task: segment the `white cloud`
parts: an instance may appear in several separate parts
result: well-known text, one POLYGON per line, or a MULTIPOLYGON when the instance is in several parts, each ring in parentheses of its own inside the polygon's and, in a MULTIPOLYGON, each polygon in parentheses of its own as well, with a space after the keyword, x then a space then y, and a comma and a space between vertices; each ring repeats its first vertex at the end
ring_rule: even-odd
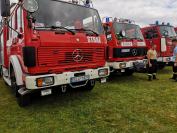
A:
POLYGON ((122 18, 132 19, 142 26, 147 25, 153 23, 157 20, 161 21, 162 22, 170 22, 172 25, 177 26, 177 21, 176 23, 177 15, 177 1, 175 0, 103 0, 93 0, 94 6, 98 10, 102 17, 103 16, 108 16, 122 18))

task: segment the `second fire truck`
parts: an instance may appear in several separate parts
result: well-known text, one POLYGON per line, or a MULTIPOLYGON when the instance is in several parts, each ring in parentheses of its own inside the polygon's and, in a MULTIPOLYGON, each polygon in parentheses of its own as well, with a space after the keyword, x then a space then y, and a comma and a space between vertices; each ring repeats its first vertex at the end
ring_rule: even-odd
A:
POLYGON ((144 67, 147 61, 145 58, 146 54, 147 51, 145 42, 139 26, 134 23, 133 21, 126 19, 116 19, 118 18, 113 19, 108 17, 104 19, 107 21, 105 22, 104 23, 104 27, 106 34, 108 43, 107 56, 107 62, 112 71, 120 72, 123 74, 128 75, 132 75, 134 71, 135 65, 141 63, 143 67, 144 67))

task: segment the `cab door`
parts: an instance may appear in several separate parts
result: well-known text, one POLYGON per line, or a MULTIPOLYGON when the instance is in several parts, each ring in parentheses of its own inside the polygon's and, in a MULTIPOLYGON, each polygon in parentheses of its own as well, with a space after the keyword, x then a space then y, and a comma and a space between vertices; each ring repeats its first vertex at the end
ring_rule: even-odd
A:
POLYGON ((156 27, 152 27, 154 28, 149 28, 144 32, 144 36, 146 41, 146 46, 147 44, 148 49, 150 49, 152 45, 153 44, 157 45, 157 50, 160 55, 161 49, 161 45, 160 47, 161 41, 161 40, 158 32, 156 27))

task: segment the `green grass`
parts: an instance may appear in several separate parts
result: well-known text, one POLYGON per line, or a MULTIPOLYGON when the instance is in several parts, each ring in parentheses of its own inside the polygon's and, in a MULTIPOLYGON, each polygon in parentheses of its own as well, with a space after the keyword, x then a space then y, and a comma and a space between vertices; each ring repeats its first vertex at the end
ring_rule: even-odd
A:
POLYGON ((54 132, 63 133, 113 133, 177 133, 177 83, 169 80, 172 73, 170 68, 167 68, 159 73, 159 81, 148 82, 147 79, 146 74, 135 74, 131 77, 115 77, 106 84, 101 84, 97 83, 95 89, 91 92, 80 91, 72 92, 63 95, 59 94, 55 96, 43 97, 36 100, 29 106, 25 108, 21 108, 17 105, 16 100, 11 91, 0 78, 0 132, 5 133, 56 133, 54 132))

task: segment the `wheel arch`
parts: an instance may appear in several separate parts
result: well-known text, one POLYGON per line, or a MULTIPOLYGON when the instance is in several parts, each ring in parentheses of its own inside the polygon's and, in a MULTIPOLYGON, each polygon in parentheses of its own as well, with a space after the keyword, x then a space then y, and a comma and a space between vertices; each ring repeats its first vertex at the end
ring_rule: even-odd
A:
POLYGON ((22 76, 23 78, 23 74, 21 66, 17 56, 13 55, 11 57, 10 55, 10 59, 9 63, 10 61, 9 66, 9 79, 11 75, 12 70, 13 71, 14 71, 16 79, 17 85, 19 86, 24 85, 23 80, 22 76))

